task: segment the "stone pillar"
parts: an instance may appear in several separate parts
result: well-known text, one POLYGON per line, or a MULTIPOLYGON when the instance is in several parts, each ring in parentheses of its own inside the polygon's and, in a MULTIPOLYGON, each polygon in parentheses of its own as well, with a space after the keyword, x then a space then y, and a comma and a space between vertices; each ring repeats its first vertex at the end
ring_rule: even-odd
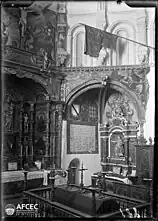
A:
POLYGON ((21 102, 19 106, 20 108, 19 123, 19 141, 20 151, 20 155, 21 161, 20 159, 21 163, 21 170, 23 167, 23 148, 24 148, 22 140, 23 126, 23 111, 24 113, 23 105, 21 102))
POLYGON ((67 14, 66 7, 66 2, 62 1, 64 2, 59 2, 58 5, 57 22, 57 39, 58 39, 56 59, 57 63, 57 66, 66 66, 67 58, 68 58, 68 54, 66 50, 66 39, 67 33, 67 17, 66 12, 67 14))
POLYGON ((130 140, 129 136, 126 136, 124 139, 124 145, 125 153, 126 163, 128 167, 128 171, 129 169, 129 146, 130 140))
POLYGON ((50 140, 50 103, 48 100, 46 103, 46 128, 45 143, 46 149, 45 152, 45 156, 47 162, 49 155, 50 140))
POLYGON ((30 136, 29 141, 30 139, 30 145, 31 150, 30 153, 31 151, 30 155, 32 161, 33 159, 33 150, 34 152, 33 147, 33 131, 34 117, 34 103, 30 103, 30 136))
POLYGON ((52 161, 51 165, 54 165, 55 163, 55 148, 56 142, 55 144, 56 130, 56 114, 55 105, 53 102, 51 106, 50 121, 50 149, 49 154, 52 159, 52 161))
POLYGON ((101 137, 101 162, 104 162, 104 152, 105 148, 104 150, 105 146, 105 142, 103 137, 101 137))
POLYGON ((56 105, 56 146, 55 144, 56 149, 55 153, 56 157, 56 168, 59 168, 57 169, 61 168, 61 149, 62 141, 61 143, 62 135, 62 125, 63 109, 63 104, 65 104, 61 102, 57 104, 56 105))

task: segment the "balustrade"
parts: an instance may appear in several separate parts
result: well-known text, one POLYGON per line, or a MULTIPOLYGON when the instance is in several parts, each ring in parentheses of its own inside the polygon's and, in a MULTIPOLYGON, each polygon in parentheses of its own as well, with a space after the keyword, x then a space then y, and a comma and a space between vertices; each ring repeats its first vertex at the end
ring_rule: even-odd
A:
MULTIPOLYGON (((34 215, 34 217, 57 217, 57 216, 69 218, 70 217, 88 217, 97 216, 97 214, 93 213, 90 215, 84 213, 64 205, 59 203, 55 201, 51 201, 51 192, 52 188, 53 187, 49 186, 26 191, 24 191, 25 196, 25 200, 27 197, 27 202, 32 203, 38 203, 39 213, 34 215)), ((141 218, 150 218, 151 216, 151 204, 144 201, 133 198, 132 198, 125 196, 120 196, 117 194, 105 192, 102 191, 102 196, 109 196, 117 201, 122 211, 122 212, 126 214, 126 208, 129 208, 130 213, 131 212, 132 212, 134 206, 136 208, 141 218)), ((82 186, 78 186, 74 184, 69 184, 69 187, 76 187, 80 189, 82 193, 83 190, 92 192, 94 207, 95 203, 94 198, 98 197, 99 190, 96 188, 91 188, 82 186)), ((113 218, 120 217, 121 215, 120 211, 116 211, 118 212, 114 212, 103 215, 99 215, 99 218, 113 218)))

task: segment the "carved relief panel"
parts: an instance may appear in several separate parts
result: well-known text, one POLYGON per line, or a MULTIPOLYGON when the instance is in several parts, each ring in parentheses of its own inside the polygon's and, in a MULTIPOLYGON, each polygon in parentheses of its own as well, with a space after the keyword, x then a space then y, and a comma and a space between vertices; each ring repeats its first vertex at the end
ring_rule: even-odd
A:
POLYGON ((119 120, 123 119, 129 122, 136 121, 138 121, 137 113, 134 107, 134 106, 131 101, 127 96, 123 95, 120 93, 115 93, 111 95, 106 103, 103 115, 103 123, 107 123, 111 124, 112 123, 111 119, 112 120, 116 119, 116 122, 117 120, 119 125, 119 120))
POLYGON ((9 7, 5 8, 3 6, 2 11, 2 27, 1 25, 2 33, 2 40, 5 46, 6 45, 10 46, 19 47, 20 45, 20 31, 19 27, 20 13, 20 9, 18 8, 13 7, 9 7))
POLYGON ((57 20, 55 12, 49 10, 47 6, 43 8, 39 5, 36 4, 32 9, 33 12, 28 14, 27 21, 27 27, 25 35, 25 45, 24 43, 26 50, 28 50, 36 53, 39 55, 43 56, 45 61, 45 68, 50 65, 51 65, 51 62, 55 62, 55 54, 56 50, 55 46, 56 32, 56 20, 57 20))

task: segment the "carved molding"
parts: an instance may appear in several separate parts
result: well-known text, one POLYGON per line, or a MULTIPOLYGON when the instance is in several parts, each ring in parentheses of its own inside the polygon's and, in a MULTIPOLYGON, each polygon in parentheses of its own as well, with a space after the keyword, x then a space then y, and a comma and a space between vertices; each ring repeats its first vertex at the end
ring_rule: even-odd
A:
POLYGON ((133 66, 121 67, 115 67, 115 69, 112 67, 98 68, 80 68, 70 69, 72 72, 67 73, 66 79, 65 81, 65 85, 66 91, 65 89, 66 101, 68 101, 75 93, 80 91, 84 87, 91 87, 93 88, 92 84, 98 84, 98 86, 103 82, 108 75, 110 84, 113 81, 122 83, 120 84, 120 88, 122 86, 121 85, 125 87, 126 91, 130 93, 134 93, 141 105, 143 106, 144 110, 146 110, 146 106, 148 101, 149 91, 149 84, 146 76, 150 69, 147 65, 141 66, 133 66))

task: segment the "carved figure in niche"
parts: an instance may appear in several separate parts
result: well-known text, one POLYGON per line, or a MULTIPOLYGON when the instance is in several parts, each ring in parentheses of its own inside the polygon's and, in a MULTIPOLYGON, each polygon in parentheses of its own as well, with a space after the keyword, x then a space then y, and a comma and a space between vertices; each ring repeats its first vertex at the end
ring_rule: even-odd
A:
POLYGON ((120 79, 120 83, 121 82, 125 84, 128 84, 130 88, 131 84, 132 86, 133 80, 132 76, 133 74, 132 70, 130 70, 125 72, 120 71, 120 73, 118 70, 118 75, 122 76, 123 78, 120 79))
POLYGON ((34 35, 36 28, 37 27, 32 28, 34 27, 30 26, 26 29, 25 38, 25 49, 28 51, 32 51, 34 42, 35 40, 35 33, 34 35))
POLYGON ((140 64, 150 63, 149 62, 150 49, 141 45, 139 45, 137 51, 138 60, 140 64))
POLYGON ((57 66, 65 66, 68 55, 68 53, 62 48, 58 48, 57 55, 57 66))
POLYGON ((114 133, 113 135, 112 133, 110 145, 111 156, 118 157, 124 157, 125 152, 124 148, 124 144, 122 140, 121 135, 120 133, 114 133))
POLYGON ((48 60, 48 54, 45 50, 44 55, 44 68, 45 70, 48 66, 49 61, 48 60))
POLYGON ((13 121, 14 107, 13 103, 9 103, 11 104, 8 104, 8 110, 5 112, 4 123, 5 130, 9 130, 9 131, 13 129, 13 121))
POLYGON ((24 115, 24 132, 27 133, 28 131, 29 122, 28 119, 28 114, 26 112, 24 115))
POLYGON ((43 137, 38 137, 40 138, 36 138, 39 140, 36 140, 34 147, 34 155, 36 159, 38 159, 42 160, 42 159, 45 154, 45 148, 46 150, 45 143, 43 137))
POLYGON ((66 2, 59 2, 58 5, 58 12, 61 13, 66 13, 66 2))
POLYGON ((123 107, 123 116, 129 120, 130 122, 132 119, 132 117, 134 113, 133 109, 130 108, 130 100, 126 99, 128 100, 125 100, 123 107))
POLYGON ((131 109, 130 104, 130 100, 126 98, 128 97, 121 95, 123 94, 118 93, 111 95, 111 96, 108 101, 108 105, 110 106, 111 110, 107 112, 106 113, 107 118, 110 120, 112 120, 114 118, 120 118, 125 123, 127 123, 127 121, 131 121, 132 119, 132 117, 134 113, 133 109, 131 109))
POLYGON ((19 47, 20 43, 20 37, 19 22, 17 17, 12 15, 12 10, 11 12, 7 12, 3 10, 2 17, 4 27, 5 31, 2 33, 5 34, 6 44, 7 45, 13 46, 15 47, 19 47))
POLYGON ((99 54, 99 57, 97 58, 98 62, 97 61, 98 65, 102 65, 106 66, 109 58, 109 50, 107 49, 102 48, 99 54))
POLYGON ((63 33, 59 33, 58 42, 58 48, 60 48, 64 47, 65 34, 63 33))
POLYGON ((38 114, 36 120, 37 118, 37 131, 41 132, 45 131, 46 127, 45 120, 45 114, 44 113, 40 113, 38 114))

